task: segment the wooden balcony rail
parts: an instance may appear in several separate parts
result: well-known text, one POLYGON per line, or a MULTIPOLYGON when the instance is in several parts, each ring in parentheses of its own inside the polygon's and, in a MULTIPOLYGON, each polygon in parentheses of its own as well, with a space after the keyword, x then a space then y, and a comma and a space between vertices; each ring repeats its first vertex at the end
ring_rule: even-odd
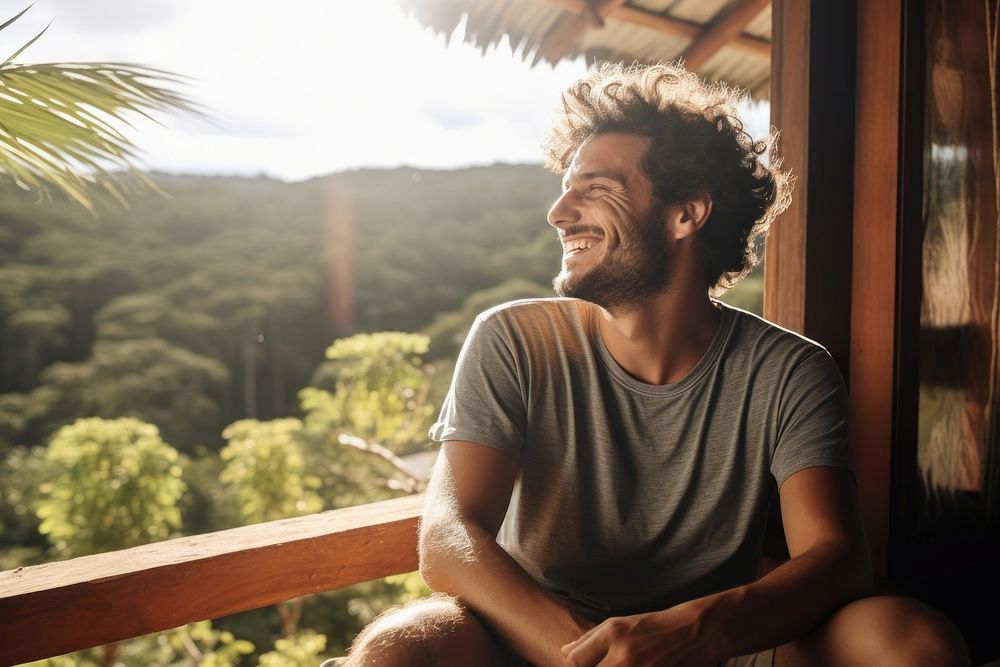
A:
POLYGON ((125 550, 0 572, 0 665, 6 666, 48 657, 270 605, 277 602, 417 569, 417 523, 424 497, 410 496, 387 501, 161 542, 125 550))

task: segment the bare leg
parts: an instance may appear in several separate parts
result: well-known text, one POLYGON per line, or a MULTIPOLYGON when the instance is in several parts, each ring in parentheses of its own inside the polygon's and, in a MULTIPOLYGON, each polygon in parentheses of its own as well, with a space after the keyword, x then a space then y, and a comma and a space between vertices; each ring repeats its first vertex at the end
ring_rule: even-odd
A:
POLYGON ((896 596, 877 596, 859 600, 844 606, 808 636, 777 648, 775 659, 776 667, 874 666, 885 667, 964 667, 970 664, 965 642, 958 631, 945 616, 930 607, 912 599, 896 596))
POLYGON ((420 600, 382 614, 360 633, 353 643, 344 667, 398 667, 447 666, 506 667, 512 664, 523 664, 495 639, 475 616, 453 598, 438 595, 424 600, 420 600))

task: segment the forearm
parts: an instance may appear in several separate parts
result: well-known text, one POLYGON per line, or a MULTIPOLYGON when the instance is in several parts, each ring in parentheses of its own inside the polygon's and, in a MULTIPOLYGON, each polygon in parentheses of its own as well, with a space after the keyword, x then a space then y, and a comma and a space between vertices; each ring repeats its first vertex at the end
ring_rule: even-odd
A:
POLYGON ((838 547, 826 545, 816 547, 786 562, 756 582, 685 603, 695 606, 724 658, 751 653, 784 644, 806 634, 838 608, 851 601, 871 594, 872 574, 867 558, 861 554, 851 554, 838 547))
POLYGON ((496 542, 488 532, 468 522, 453 520, 425 528, 421 535, 421 573, 431 589, 458 597, 523 657, 540 667, 565 664, 560 647, 575 640, 592 624, 551 598, 496 542))

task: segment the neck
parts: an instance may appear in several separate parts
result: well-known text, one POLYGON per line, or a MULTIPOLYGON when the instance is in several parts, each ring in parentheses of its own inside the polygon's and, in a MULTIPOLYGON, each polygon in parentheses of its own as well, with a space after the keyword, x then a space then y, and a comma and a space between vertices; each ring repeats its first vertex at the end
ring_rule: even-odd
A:
POLYGON ((661 385, 679 382, 695 367, 710 346, 721 320, 721 311, 710 299, 705 289, 670 289, 635 307, 611 312, 600 309, 599 330, 606 347, 613 357, 630 375, 647 384, 661 385))

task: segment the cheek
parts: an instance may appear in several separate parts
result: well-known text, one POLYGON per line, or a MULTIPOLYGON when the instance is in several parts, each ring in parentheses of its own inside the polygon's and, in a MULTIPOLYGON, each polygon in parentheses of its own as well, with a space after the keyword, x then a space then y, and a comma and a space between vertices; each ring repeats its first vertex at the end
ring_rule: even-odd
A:
POLYGON ((630 249, 638 244, 642 235, 639 222, 633 218, 625 216, 617 220, 614 226, 609 228, 607 233, 608 247, 612 249, 620 249, 618 248, 630 249))
POLYGON ((617 197, 612 194, 603 196, 600 200, 599 203, 607 215, 613 216, 617 220, 621 221, 631 219, 632 215, 631 211, 624 199, 617 197))
POLYGON ((620 245, 623 237, 629 234, 635 227, 636 221, 630 210, 622 203, 610 198, 606 198, 599 203, 601 217, 605 222, 605 237, 611 247, 620 245))

